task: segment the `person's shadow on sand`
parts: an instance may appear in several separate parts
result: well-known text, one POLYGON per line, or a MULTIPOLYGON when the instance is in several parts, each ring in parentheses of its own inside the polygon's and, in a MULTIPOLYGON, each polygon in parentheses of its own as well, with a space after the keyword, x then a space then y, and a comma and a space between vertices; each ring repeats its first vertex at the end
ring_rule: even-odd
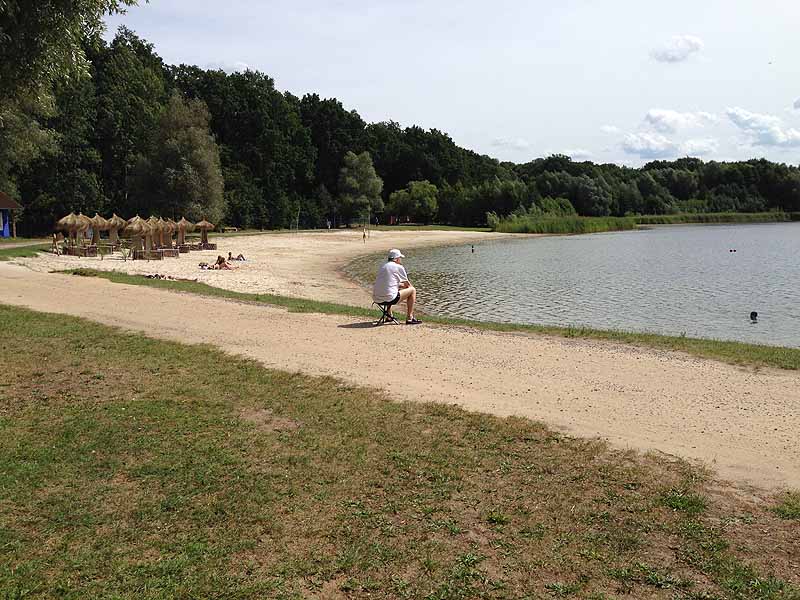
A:
POLYGON ((359 322, 355 323, 343 324, 337 326, 338 328, 357 329, 365 329, 369 328, 369 329, 377 327, 373 322, 359 322))

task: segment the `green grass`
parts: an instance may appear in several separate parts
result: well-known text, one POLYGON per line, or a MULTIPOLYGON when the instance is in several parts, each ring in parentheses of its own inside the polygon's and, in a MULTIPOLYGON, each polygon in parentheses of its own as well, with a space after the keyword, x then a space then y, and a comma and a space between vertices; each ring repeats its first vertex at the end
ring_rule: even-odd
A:
POLYGON ((31 257, 35 256, 40 252, 50 250, 51 244, 38 244, 9 248, 4 248, 0 247, 0 261, 4 261, 20 257, 31 257))
POLYGON ((556 217, 540 216, 508 217, 501 219, 495 230, 499 232, 510 233, 561 234, 579 234, 630 230, 635 229, 638 225, 710 223, 754 223, 800 221, 800 213, 773 212, 763 213, 690 213, 670 215, 643 215, 624 217, 580 217, 576 216, 556 217))
POLYGON ((795 520, 800 521, 800 491, 791 491, 785 493, 779 504, 775 506, 774 511, 781 517, 788 520, 795 520))
POLYGON ((501 219, 495 228, 495 231, 505 233, 556 234, 580 234, 631 230, 637 228, 636 220, 632 217, 591 217, 569 216, 558 217, 540 216, 526 216, 522 217, 508 217, 501 219))
POLYGON ((29 243, 35 244, 47 242, 47 239, 42 237, 34 238, 19 237, 15 238, 4 238, 0 237, 0 246, 6 244, 29 243))
POLYGON ((454 231, 477 232, 492 232, 491 228, 487 227, 474 227, 436 224, 430 225, 408 224, 410 225, 383 225, 373 226, 370 228, 385 231, 454 231))
MULTIPOLYGON (((775 560, 774 534, 787 523, 768 509, 750 515, 747 547, 734 542, 740 529, 722 526, 752 507, 713 499, 717 484, 689 464, 673 459, 612 449, 600 441, 571 439, 525 419, 482 416, 447 405, 391 402, 379 392, 343 384, 337 380, 274 371, 210 348, 154 340, 74 318, 0 306, 0 349, 4 357, 0 396, 0 595, 4 598, 271 598, 280 599, 314 597, 462 599, 575 597, 748 598, 798 600, 797 575, 787 563, 775 560), (702 499, 701 512, 669 505, 677 495, 702 499)), ((782 551, 800 553, 796 535, 782 551)))
POLYGON ((774 211, 761 213, 690 213, 671 215, 646 215, 633 217, 637 223, 645 225, 654 224, 731 223, 754 223, 800 221, 800 213, 791 213, 774 211))
MULTIPOLYGON (((767 366, 790 370, 800 369, 800 349, 675 336, 666 336, 655 334, 605 330, 577 327, 560 327, 483 322, 431 316, 426 316, 426 322, 443 325, 467 326, 485 330, 552 335, 561 337, 594 339, 687 353, 696 356, 738 365, 767 366)), ((73 269, 64 272, 74 275, 100 277, 116 283, 147 286, 156 288, 249 302, 257 302, 283 307, 292 312, 309 312, 344 315, 368 319, 377 317, 374 310, 346 305, 267 294, 253 294, 236 292, 210 286, 203 283, 187 281, 153 280, 141 276, 84 269, 73 269)))

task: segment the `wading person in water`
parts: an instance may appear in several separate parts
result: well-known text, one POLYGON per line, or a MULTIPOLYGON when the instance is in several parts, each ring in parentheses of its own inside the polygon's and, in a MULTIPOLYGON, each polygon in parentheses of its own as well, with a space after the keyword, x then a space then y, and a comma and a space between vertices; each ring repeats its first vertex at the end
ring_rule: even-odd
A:
POLYGON ((414 325, 422 322, 414 317, 413 312, 416 299, 416 290, 410 282, 405 269, 401 263, 404 256, 398 249, 393 249, 389 251, 387 262, 379 269, 373 289, 373 299, 379 303, 391 302, 388 314, 392 315, 392 306, 405 301, 407 306, 407 315, 406 324, 414 325))

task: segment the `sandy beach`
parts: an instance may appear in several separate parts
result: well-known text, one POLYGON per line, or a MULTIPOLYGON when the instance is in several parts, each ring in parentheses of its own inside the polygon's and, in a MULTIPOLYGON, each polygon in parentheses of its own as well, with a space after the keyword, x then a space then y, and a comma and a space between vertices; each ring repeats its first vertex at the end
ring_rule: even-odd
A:
POLYGON ((212 236, 211 241, 218 243, 217 251, 200 251, 160 261, 124 261, 119 254, 101 259, 45 254, 32 258, 21 258, 14 261, 38 272, 49 272, 81 267, 143 275, 160 274, 176 278, 194 280, 225 289, 248 293, 267 293, 357 305, 370 304, 369 296, 359 286, 342 275, 341 268, 356 257, 373 253, 382 253, 399 246, 404 251, 425 246, 460 244, 510 237, 504 234, 458 231, 372 231, 365 245, 360 229, 329 231, 230 236, 212 236), (213 263, 219 255, 227 256, 229 251, 236 257, 240 252, 248 260, 233 263, 237 268, 232 271, 200 270, 199 262, 213 263))
POLYGON ((456 232, 375 232, 365 248, 358 232, 323 232, 218 238, 219 250, 151 263, 48 256, 0 264, 0 302, 50 312, 79 316, 152 336, 191 343, 211 343, 233 353, 257 359, 268 367, 332 376, 356 384, 385 389, 395 399, 454 403, 475 411, 530 417, 576 436, 601 437, 621 447, 664 452, 702 462, 718 471, 723 478, 771 489, 800 486, 800 410, 800 373, 770 369, 741 368, 673 353, 604 342, 479 331, 463 327, 377 327, 345 317, 289 313, 281 309, 110 283, 104 280, 46 273, 77 266, 146 274, 161 273, 247 292, 265 292, 367 305, 366 293, 355 284, 344 281, 338 269, 355 256, 396 247, 406 250, 425 245, 462 243, 493 238, 491 234, 456 232), (245 253, 249 260, 234 271, 200 271, 195 265, 229 251, 245 253))

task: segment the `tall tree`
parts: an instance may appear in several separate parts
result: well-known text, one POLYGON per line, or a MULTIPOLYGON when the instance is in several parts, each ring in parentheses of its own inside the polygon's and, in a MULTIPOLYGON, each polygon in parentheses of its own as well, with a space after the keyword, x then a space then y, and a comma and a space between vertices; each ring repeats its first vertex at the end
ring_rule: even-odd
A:
POLYGON ((53 225, 56 219, 73 210, 92 215, 95 211, 104 212, 109 208, 102 184, 100 156, 93 143, 96 117, 96 100, 93 82, 90 78, 70 79, 56 86, 56 115, 45 122, 47 127, 58 132, 57 148, 32 163, 21 178, 20 192, 25 201, 25 208, 21 225, 26 234, 40 233, 53 225))
POLYGON ((346 152, 351 150, 357 153, 364 150, 366 124, 356 111, 347 111, 337 99, 322 99, 316 94, 307 94, 300 100, 299 109, 303 125, 309 130, 311 139, 316 149, 317 156, 315 177, 317 185, 324 185, 326 189, 336 191, 339 174, 346 152))
POLYGON ((171 97, 158 123, 157 134, 150 152, 138 158, 133 175, 137 184, 134 189, 135 198, 142 210, 147 208, 164 216, 174 218, 185 216, 191 220, 207 219, 218 224, 225 214, 222 171, 220 164, 219 150, 209 130, 209 116, 207 108, 201 100, 186 101, 176 92, 171 97))
POLYGON ((340 192, 340 213, 346 218, 359 217, 363 218, 383 211, 384 205, 381 196, 384 181, 376 174, 369 152, 363 152, 357 155, 350 150, 344 156, 344 165, 341 170, 338 188, 340 192))
POLYGON ((97 39, 104 27, 102 19, 103 15, 122 11, 125 6, 135 5, 137 0, 3 0, 0 4, 0 99, 18 96, 22 90, 34 90, 47 93, 55 82, 68 78, 89 75, 89 66, 83 44, 85 40, 97 39))
POLYGON ((129 197, 129 176, 138 156, 147 154, 155 138, 161 114, 169 97, 169 88, 162 59, 154 52, 154 47, 123 26, 108 47, 102 47, 94 57, 94 77, 98 98, 98 112, 96 132, 97 142, 102 158, 103 167, 104 189, 117 207, 124 212, 135 212, 140 209, 129 197))
POLYGON ((43 125, 43 121, 54 115, 53 87, 56 83, 87 76, 89 69, 84 47, 87 40, 97 40, 103 28, 102 18, 104 14, 121 11, 124 7, 135 4, 135 0, 1 0, 0 5, 0 187, 13 194, 16 190, 15 176, 32 161, 55 147, 56 137, 54 132, 43 125))

